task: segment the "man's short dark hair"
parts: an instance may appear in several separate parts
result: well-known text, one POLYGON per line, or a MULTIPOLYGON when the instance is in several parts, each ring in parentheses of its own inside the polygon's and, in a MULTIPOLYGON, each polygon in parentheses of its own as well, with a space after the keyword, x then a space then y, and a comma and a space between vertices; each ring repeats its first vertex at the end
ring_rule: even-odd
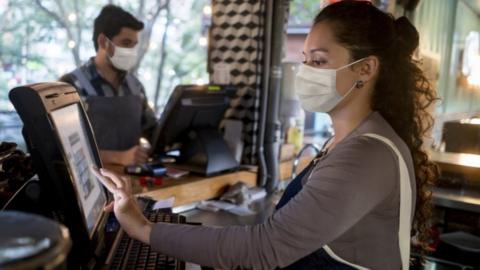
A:
POLYGON ((144 24, 133 16, 133 15, 119 7, 115 5, 110 4, 103 7, 100 13, 96 18, 94 22, 93 42, 96 51, 98 51, 98 47, 97 40, 100 33, 102 33, 110 39, 119 34, 122 28, 124 27, 132 29, 136 31, 140 31, 144 28, 144 24))

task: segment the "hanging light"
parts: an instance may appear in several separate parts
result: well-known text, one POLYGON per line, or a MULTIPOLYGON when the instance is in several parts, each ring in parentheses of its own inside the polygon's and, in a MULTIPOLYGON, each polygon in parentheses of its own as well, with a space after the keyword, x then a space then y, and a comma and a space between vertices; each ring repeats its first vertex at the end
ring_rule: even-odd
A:
POLYGON ((150 81, 152 78, 152 76, 150 72, 145 72, 143 77, 145 77, 143 78, 147 81, 150 81))
POLYGON ((206 5, 205 7, 204 5, 203 11, 204 15, 209 16, 212 14, 212 9, 210 5, 206 5))
POLYGON ((73 49, 76 45, 75 41, 71 40, 68 42, 68 47, 71 49, 73 49))
POLYGON ((156 50, 158 47, 158 43, 156 42, 150 42, 150 46, 149 46, 152 50, 156 50))
POLYGON ((4 43, 8 44, 13 42, 14 41, 14 37, 12 33, 10 32, 5 32, 2 37, 4 43))
POLYGON ((467 77, 467 80, 468 84, 474 87, 480 87, 480 76, 477 76, 471 75, 467 77))
POLYGON ((76 14, 74 13, 70 13, 68 16, 68 20, 71 22, 75 22, 77 18, 76 14))
POLYGON ((202 36, 203 37, 200 37, 199 41, 199 45, 203 47, 205 47, 207 44, 208 43, 207 38, 202 36))

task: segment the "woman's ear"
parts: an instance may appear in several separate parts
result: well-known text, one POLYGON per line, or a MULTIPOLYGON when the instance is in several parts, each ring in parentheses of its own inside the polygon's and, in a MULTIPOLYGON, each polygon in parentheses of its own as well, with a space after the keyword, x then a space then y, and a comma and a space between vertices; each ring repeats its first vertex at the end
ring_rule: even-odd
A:
POLYGON ((359 70, 358 71, 360 76, 359 80, 366 82, 370 81, 374 78, 375 78, 379 71, 379 65, 380 63, 378 57, 374 56, 369 56, 362 61, 359 66, 359 70))

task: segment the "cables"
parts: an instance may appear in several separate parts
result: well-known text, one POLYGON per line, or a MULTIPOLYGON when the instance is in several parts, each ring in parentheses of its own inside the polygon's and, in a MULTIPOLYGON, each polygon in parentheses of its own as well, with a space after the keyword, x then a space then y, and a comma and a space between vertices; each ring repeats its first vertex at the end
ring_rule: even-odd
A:
POLYGON ((34 181, 38 181, 38 179, 36 178, 31 178, 31 179, 25 182, 12 196, 12 197, 8 200, 0 211, 0 212, 5 210, 7 207, 13 200, 30 182, 34 181))

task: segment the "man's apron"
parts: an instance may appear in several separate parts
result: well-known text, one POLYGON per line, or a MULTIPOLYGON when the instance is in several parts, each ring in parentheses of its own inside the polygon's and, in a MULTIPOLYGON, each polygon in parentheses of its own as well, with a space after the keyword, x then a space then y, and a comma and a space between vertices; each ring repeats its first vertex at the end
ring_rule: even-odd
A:
MULTIPOLYGON (((398 158, 400 173, 400 202, 399 225, 399 230, 398 234, 402 265, 403 270, 409 270, 410 244, 411 214, 412 206, 412 192, 409 174, 407 166, 397 147, 388 139, 379 135, 371 133, 361 135, 370 137, 381 141, 389 146, 394 152, 398 158)), ((329 269, 340 270, 363 269, 367 268, 354 264, 343 259, 336 255, 332 249, 325 245, 318 250, 282 269, 329 269)), ((287 187, 284 193, 276 207, 276 211, 282 207, 302 189, 301 181, 303 177, 309 175, 315 164, 313 160, 287 187)))
POLYGON ((97 92, 81 70, 77 67, 72 73, 78 80, 88 94, 85 101, 87 106, 87 112, 96 140, 98 148, 102 150, 126 150, 138 144, 141 133, 142 101, 141 98, 141 90, 137 87, 132 75, 128 74, 126 76, 127 85, 132 93, 132 95, 109 97, 98 96, 97 92))

